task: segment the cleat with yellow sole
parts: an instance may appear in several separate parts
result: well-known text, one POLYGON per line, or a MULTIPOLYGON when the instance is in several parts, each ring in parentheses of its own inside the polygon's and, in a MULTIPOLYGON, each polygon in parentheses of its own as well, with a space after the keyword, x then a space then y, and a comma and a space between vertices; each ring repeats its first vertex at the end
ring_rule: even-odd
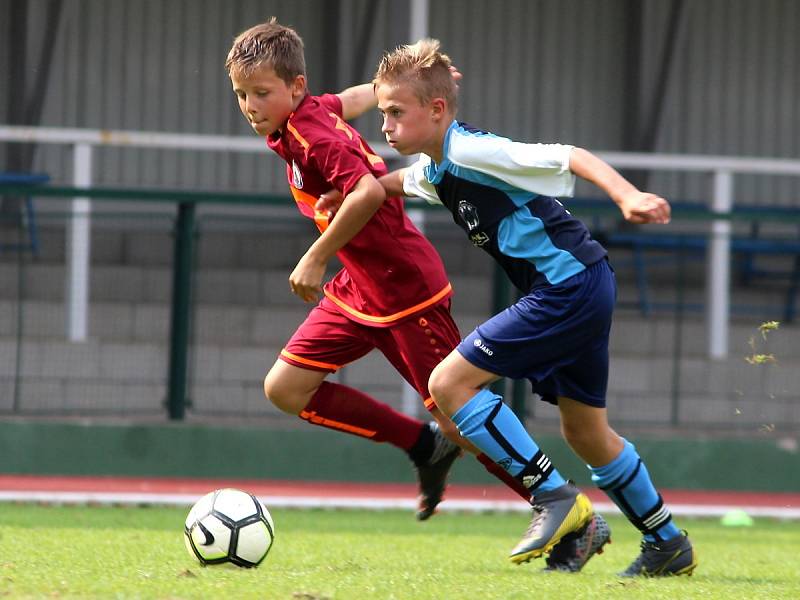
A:
POLYGON ((532 500, 533 514, 529 527, 521 540, 510 553, 509 559, 517 564, 537 558, 550 551, 567 535, 579 532, 590 522, 594 513, 591 502, 573 483, 569 482, 556 489, 536 494, 532 500))

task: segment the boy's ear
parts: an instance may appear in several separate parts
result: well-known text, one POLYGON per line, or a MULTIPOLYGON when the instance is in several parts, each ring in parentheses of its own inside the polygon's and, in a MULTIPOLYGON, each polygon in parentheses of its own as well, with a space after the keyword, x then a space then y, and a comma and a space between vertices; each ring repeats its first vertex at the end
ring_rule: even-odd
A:
POLYGON ((442 118, 446 115, 447 111, 447 102, 442 98, 439 97, 431 99, 430 104, 431 114, 434 119, 438 120, 442 118))
POLYGON ((297 75, 290 86, 291 91, 293 96, 295 97, 304 95, 306 90, 306 76, 301 74, 297 75))

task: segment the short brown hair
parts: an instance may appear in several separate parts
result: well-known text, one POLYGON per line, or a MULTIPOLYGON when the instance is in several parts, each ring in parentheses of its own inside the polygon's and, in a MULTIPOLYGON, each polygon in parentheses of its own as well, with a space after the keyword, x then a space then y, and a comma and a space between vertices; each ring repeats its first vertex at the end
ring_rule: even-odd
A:
POLYGON ((390 53, 385 54, 379 65, 373 81, 374 85, 385 84, 400 84, 409 86, 422 104, 440 96, 445 99, 450 109, 455 112, 457 105, 457 87, 450 71, 451 61, 447 55, 440 52, 440 42, 434 39, 423 39, 413 44, 400 46, 390 53))
POLYGON ((303 40, 293 29, 279 24, 274 16, 269 21, 252 27, 241 33, 236 37, 225 61, 225 67, 229 76, 236 75, 246 77, 259 67, 266 66, 271 67, 277 76, 289 85, 297 76, 306 74, 303 40))

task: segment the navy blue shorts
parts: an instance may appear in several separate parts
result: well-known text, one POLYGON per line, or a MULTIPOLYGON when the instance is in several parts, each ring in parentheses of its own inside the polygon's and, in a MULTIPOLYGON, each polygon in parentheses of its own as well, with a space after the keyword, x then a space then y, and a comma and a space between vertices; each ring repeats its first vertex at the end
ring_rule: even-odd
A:
POLYGON ((456 347, 462 356, 477 367, 498 375, 515 379, 530 379, 534 391, 546 401, 557 405, 557 397, 567 397, 595 407, 605 407, 609 365, 608 346, 613 309, 616 299, 616 280, 608 261, 604 259, 590 266, 582 272, 556 285, 535 289, 516 303, 479 326, 456 347))

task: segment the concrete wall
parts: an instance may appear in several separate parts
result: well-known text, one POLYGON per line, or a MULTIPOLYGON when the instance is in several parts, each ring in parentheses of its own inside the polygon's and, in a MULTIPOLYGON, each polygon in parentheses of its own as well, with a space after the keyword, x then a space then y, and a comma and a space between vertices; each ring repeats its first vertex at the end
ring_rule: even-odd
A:
MULTIPOLYGON (((65 340, 63 237, 59 229, 42 229, 42 255, 34 261, 27 257, 21 267, 12 254, 0 258, 0 412, 6 413, 147 416, 163 418, 167 370, 171 287, 171 234, 167 229, 137 230, 139 219, 116 217, 116 228, 98 218, 94 232, 89 342, 72 345, 65 340), (22 384, 14 389, 17 372, 22 384)), ((659 425, 697 431, 723 428, 759 435, 761 428, 800 431, 800 350, 798 326, 786 323, 763 339, 757 327, 769 314, 743 313, 732 320, 730 359, 720 362, 707 360, 706 326, 701 312, 688 312, 677 332, 674 311, 645 317, 629 306, 638 297, 628 256, 612 250, 620 285, 620 304, 612 333, 608 404, 613 423, 629 426, 659 425), (776 363, 749 365, 745 359, 755 353, 775 355, 776 363)), ((198 237, 190 373, 191 416, 257 417, 284 424, 293 421, 266 404, 261 381, 291 333, 303 319, 308 309, 287 291, 287 274, 315 235, 298 217, 292 224, 274 223, 261 229, 223 222, 205 223, 198 237)), ((491 315, 493 265, 485 254, 465 244, 452 224, 443 230, 433 222, 428 231, 445 260, 454 287, 453 312, 464 334, 491 315)), ((402 406, 402 380, 380 353, 374 352, 331 378, 352 385, 398 407, 402 406)), ((746 307, 761 304, 780 310, 786 288, 776 284, 774 291, 762 286, 734 286, 733 302, 746 307)), ((530 422, 554 424, 558 416, 552 408, 529 397, 530 422)), ((671 302, 676 290, 663 285, 675 278, 662 270, 651 293, 654 299, 671 302)), ((690 278, 687 302, 702 301, 703 282, 690 278)), ((701 260, 691 266, 702 270, 701 260)))
MULTIPOLYGON (((252 478, 327 481, 413 482, 411 464, 401 453, 384 444, 377 445, 362 439, 311 427, 290 431, 251 427, 232 427, 186 424, 167 426, 145 425, 105 425, 28 422, 0 422, 0 472, 18 474, 145 476, 156 477, 252 478)), ((647 466, 658 487, 678 489, 730 490, 788 492, 800 488, 797 444, 774 439, 703 439, 675 437, 668 439, 632 436, 632 440, 647 466)), ((536 439, 563 473, 582 485, 591 485, 587 469, 556 435, 539 432, 536 439)), ((456 463, 451 482, 497 484, 474 459, 467 457, 456 463)))

